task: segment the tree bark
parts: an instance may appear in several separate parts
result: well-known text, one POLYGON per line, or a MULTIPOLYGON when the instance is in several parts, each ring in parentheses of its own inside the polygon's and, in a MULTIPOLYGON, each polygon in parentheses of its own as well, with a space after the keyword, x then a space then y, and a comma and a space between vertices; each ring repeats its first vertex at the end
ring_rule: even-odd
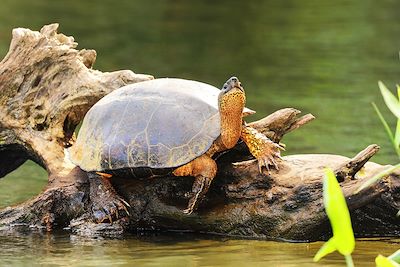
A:
MULTIPOLYGON (((395 235, 400 232, 399 219, 395 216, 400 206, 400 181, 397 173, 392 174, 359 193, 353 193, 364 181, 388 166, 367 162, 380 148, 375 145, 369 146, 352 159, 335 155, 298 155, 286 156, 279 164, 279 170, 272 170, 270 174, 259 173, 258 165, 242 142, 224 154, 217 155, 218 173, 208 193, 195 213, 188 215, 182 214, 193 179, 186 177, 162 177, 150 179, 133 179, 113 176, 112 182, 117 192, 129 203, 128 214, 111 223, 96 223, 92 221, 90 183, 87 173, 68 161, 64 150, 73 144, 75 128, 90 107, 106 94, 126 84, 152 79, 150 75, 136 74, 128 70, 105 73, 92 69, 97 53, 92 50, 76 50, 77 43, 72 38, 56 32, 58 24, 43 26, 39 33, 26 29, 14 29, 9 52, 0 64, 0 178, 24 163, 29 158, 43 166, 49 172, 49 184, 42 194, 25 203, 0 211, 0 230, 11 231, 32 226, 49 230, 67 227, 73 232, 85 235, 102 234, 110 235, 140 230, 187 231, 256 238, 270 238, 290 240, 319 240, 330 236, 330 227, 322 204, 322 180, 324 167, 330 167, 334 169, 345 193, 353 221, 354 230, 357 236, 395 235)), ((275 142, 280 142, 283 136, 315 118, 310 114, 299 117, 300 111, 286 107, 258 121, 248 123, 275 142)))

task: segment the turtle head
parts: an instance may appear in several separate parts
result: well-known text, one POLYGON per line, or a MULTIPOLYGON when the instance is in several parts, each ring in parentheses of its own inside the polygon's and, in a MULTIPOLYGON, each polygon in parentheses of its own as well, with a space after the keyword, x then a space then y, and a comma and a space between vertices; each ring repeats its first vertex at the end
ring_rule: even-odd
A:
POLYGON ((234 89, 237 89, 243 92, 244 94, 244 90, 241 84, 241 83, 237 77, 230 77, 223 86, 222 90, 222 93, 226 93, 234 89))
POLYGON ((219 106, 220 110, 224 107, 228 108, 228 106, 232 108, 233 107, 238 107, 242 109, 240 110, 243 110, 245 103, 245 95, 244 90, 241 84, 241 83, 237 77, 230 77, 223 86, 220 93, 218 98, 219 106))

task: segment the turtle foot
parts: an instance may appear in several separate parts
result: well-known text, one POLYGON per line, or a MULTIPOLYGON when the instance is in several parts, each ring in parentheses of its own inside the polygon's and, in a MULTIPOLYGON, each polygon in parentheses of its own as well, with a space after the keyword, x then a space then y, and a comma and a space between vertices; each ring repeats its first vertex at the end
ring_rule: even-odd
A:
POLYGON ((131 206, 119 196, 111 184, 108 178, 100 175, 94 175, 90 180, 90 195, 91 209, 92 215, 94 222, 99 223, 111 223, 117 220, 128 216, 129 214, 128 208, 131 206))
POLYGON ((278 161, 282 159, 280 155, 280 150, 285 150, 284 145, 279 144, 275 143, 265 136, 265 135, 253 128, 245 125, 242 129, 241 138, 246 144, 249 149, 250 153, 258 160, 258 165, 260 173, 263 173, 263 169, 264 167, 267 171, 269 175, 270 171, 270 166, 271 166, 278 170, 278 161))
POLYGON ((189 193, 190 197, 187 209, 183 210, 183 213, 189 215, 195 210, 202 197, 206 194, 208 190, 213 179, 214 178, 207 177, 200 175, 199 175, 195 177, 195 180, 192 187, 192 192, 189 193))
POLYGON ((263 173, 263 168, 265 168, 266 169, 268 174, 270 173, 270 166, 276 169, 277 170, 279 170, 278 162, 282 160, 281 156, 280 155, 280 150, 284 150, 284 147, 269 140, 268 141, 262 142, 259 146, 259 152, 256 157, 258 161, 258 165, 260 173, 263 173))

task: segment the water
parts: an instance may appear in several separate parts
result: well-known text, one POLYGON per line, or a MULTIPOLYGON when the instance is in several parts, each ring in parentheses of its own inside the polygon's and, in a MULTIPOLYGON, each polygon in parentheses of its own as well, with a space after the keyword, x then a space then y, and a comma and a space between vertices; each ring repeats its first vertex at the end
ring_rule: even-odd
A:
MULTIPOLYGON (((34 234, 17 236, 13 235, 0 237, 0 256, 2 265, 37 266, 184 266, 299 266, 344 266, 344 260, 342 256, 336 253, 325 259, 319 264, 312 262, 313 256, 323 242, 292 244, 268 241, 261 241, 222 239, 212 238, 208 236, 196 236, 177 234, 173 235, 147 236, 128 236, 122 239, 90 239, 62 234, 55 235, 34 233, 34 234)), ((400 240, 359 240, 353 256, 356 266, 372 266, 378 251, 385 255, 391 254, 400 245, 400 240)))
MULTIPOLYGON (((308 0, 240 1, 167 1, 121 0, 117 2, 109 0, 97 1, 2 0, 0 8, 0 57, 4 56, 9 46, 11 29, 19 26, 37 29, 46 23, 59 22, 63 33, 74 36, 79 43, 79 48, 94 48, 99 56, 94 68, 106 71, 131 68, 136 72, 152 74, 157 77, 179 77, 203 81, 220 87, 230 75, 237 75, 245 86, 249 107, 259 112, 251 119, 257 119, 282 107, 294 107, 314 114, 318 119, 284 138, 288 154, 303 153, 330 153, 352 156, 371 143, 378 143, 382 148, 374 160, 380 163, 396 163, 397 159, 369 102, 375 101, 388 119, 391 114, 384 108, 376 81, 383 80, 392 90, 399 79, 400 22, 398 16, 400 2, 395 0, 317 1, 308 0)), ((293 262, 298 260, 310 267, 310 260, 320 244, 287 244, 261 241, 209 240, 205 237, 189 238, 183 241, 176 237, 159 237, 146 240, 134 237, 118 240, 84 240, 63 235, 29 235, 17 237, 0 237, 0 258, 7 258, 7 262, 23 265, 39 264, 55 266, 59 263, 67 265, 93 265, 100 262, 104 266, 112 264, 131 265, 137 262, 147 266, 162 265, 239 265, 244 262, 260 266, 266 263, 277 266, 299 266, 293 262)), ((39 193, 46 182, 46 173, 30 161, 0 181, 0 208, 20 202, 39 193)), ((370 241, 358 244, 356 265, 362 258, 371 263, 377 253, 389 254, 399 246, 387 242, 370 241)), ((335 265, 342 258, 333 256, 329 264, 335 265)))

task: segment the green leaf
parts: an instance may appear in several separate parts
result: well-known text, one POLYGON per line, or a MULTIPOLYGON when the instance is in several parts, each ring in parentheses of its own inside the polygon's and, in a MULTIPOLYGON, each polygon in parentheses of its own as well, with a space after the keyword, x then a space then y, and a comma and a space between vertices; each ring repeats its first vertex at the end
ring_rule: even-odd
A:
POLYGON ((353 266, 351 256, 355 246, 355 240, 351 222, 350 215, 343 193, 335 175, 331 169, 325 169, 325 174, 323 182, 323 198, 325 209, 332 227, 333 237, 326 242, 314 256, 314 261, 318 261, 323 257, 336 250, 340 253, 345 256, 347 265, 349 266, 353 266))
POLYGON ((392 260, 388 258, 381 255, 378 255, 375 259, 376 266, 379 267, 400 267, 400 265, 395 262, 392 260))
POLYGON ((396 151, 396 153, 398 149, 399 151, 400 139, 400 119, 397 120, 395 135, 394 138, 393 146, 394 144, 396 151))
MULTIPOLYGON (((397 120, 395 136, 394 141, 395 148, 398 156, 400 157, 400 119, 397 120)), ((398 98, 400 99, 400 89, 399 85, 396 85, 397 89, 398 98)))
POLYGON ((378 84, 380 89, 380 90, 385 102, 385 103, 389 109, 396 117, 400 119, 400 105, 399 101, 386 87, 380 80, 378 84))
POLYGON ((314 257, 313 260, 315 262, 319 261, 320 259, 329 254, 335 251, 336 251, 336 244, 333 237, 326 242, 324 244, 319 250, 314 257))
POLYGON ((349 255, 353 252, 355 245, 355 240, 351 222, 350 215, 345 199, 340 186, 335 175, 331 169, 325 169, 325 176, 323 184, 323 193, 324 203, 325 209, 330 221, 332 228, 334 241, 337 249, 342 255, 349 255))
POLYGON ((400 263, 400 249, 398 250, 388 257, 390 259, 398 263, 400 263))
POLYGON ((394 146, 395 144, 395 140, 392 132, 391 131, 389 126, 387 122, 386 121, 378 108, 375 103, 372 103, 373 106, 384 127, 390 139, 394 146))
POLYGON ((397 89, 397 94, 399 101, 400 99, 400 87, 397 83, 396 87, 397 89))

